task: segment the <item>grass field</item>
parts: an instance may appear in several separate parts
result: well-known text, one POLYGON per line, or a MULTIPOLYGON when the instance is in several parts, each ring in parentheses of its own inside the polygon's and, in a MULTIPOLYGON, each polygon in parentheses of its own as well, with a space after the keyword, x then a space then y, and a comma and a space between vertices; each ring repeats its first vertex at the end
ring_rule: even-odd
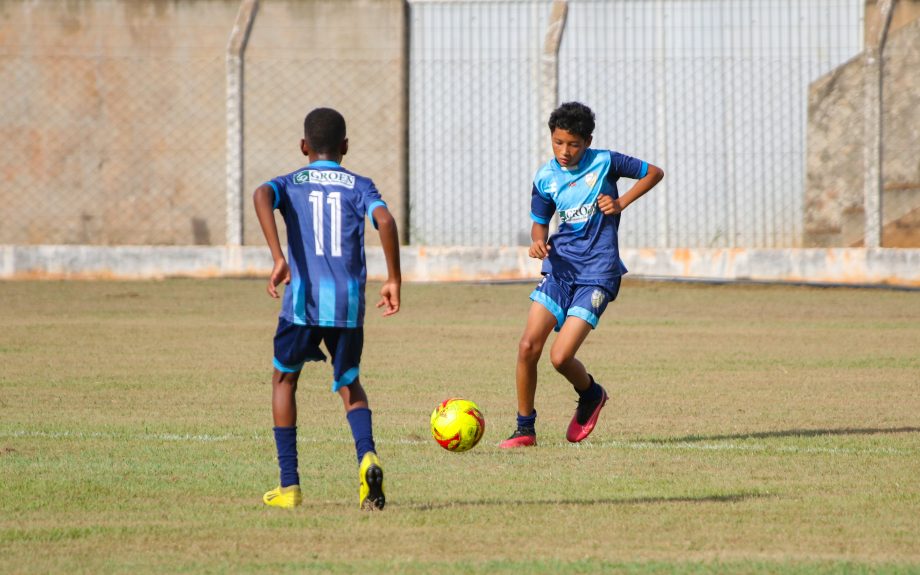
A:
POLYGON ((387 475, 388 509, 374 514, 359 512, 353 444, 337 396, 329 392, 329 364, 312 364, 301 379, 299 448, 305 504, 292 512, 265 508, 259 497, 277 483, 268 384, 277 302, 266 297, 261 280, 174 280, 158 282, 0 282, 0 573, 92 572, 420 573, 713 573, 920 573, 920 292, 768 286, 718 286, 628 282, 579 355, 613 396, 594 434, 583 445, 568 445, 563 438, 576 396, 543 358, 537 397, 539 448, 503 453, 496 444, 512 431, 514 362, 532 285, 405 285, 403 312, 389 319, 368 313, 362 377, 371 399, 378 447, 387 475), (438 401, 450 396, 473 398, 484 412, 488 426, 481 445, 464 455, 445 452, 428 436, 428 416, 438 401))

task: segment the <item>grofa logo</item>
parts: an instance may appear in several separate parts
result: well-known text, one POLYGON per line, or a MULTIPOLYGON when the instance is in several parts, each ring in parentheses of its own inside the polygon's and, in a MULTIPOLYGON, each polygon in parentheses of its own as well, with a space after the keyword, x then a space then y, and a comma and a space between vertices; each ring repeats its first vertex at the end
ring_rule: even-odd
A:
POLYGON ((599 289, 595 289, 592 293, 591 298, 591 303, 594 308, 597 309, 603 304, 605 297, 603 292, 599 289))

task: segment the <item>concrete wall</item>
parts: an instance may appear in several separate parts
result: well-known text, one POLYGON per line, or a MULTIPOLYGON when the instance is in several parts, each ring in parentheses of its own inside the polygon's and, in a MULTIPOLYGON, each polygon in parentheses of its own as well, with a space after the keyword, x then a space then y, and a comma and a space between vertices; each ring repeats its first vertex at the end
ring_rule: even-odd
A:
MULTIPOLYGON (((920 0, 894 0, 893 11, 889 28, 889 33, 895 32, 901 28, 910 24, 920 18, 920 0)), ((866 0, 865 5, 864 30, 866 40, 877 38, 880 28, 880 22, 878 6, 878 0, 866 0)))
POLYGON ((0 243, 187 244, 221 242, 224 228, 223 197, 224 159, 224 54, 229 30, 234 21, 238 4, 235 0, 163 1, 7 1, 0 3, 0 35, 3 46, 0 69, 0 203, 0 243))
MULTIPOLYGON (((807 168, 805 198, 805 247, 853 247, 863 245, 865 220, 864 205, 864 89, 864 60, 859 56, 813 83, 809 91, 807 168)), ((920 108, 917 104, 920 85, 920 21, 915 20, 889 35, 884 55, 882 173, 884 178, 882 204, 883 226, 882 247, 920 247, 920 108)))
MULTIPOLYGON (((0 207, 0 244, 223 245, 226 235, 226 49, 241 0, 7 0, 0 2, 0 207)), ((245 240, 262 245, 248 194, 261 182, 302 165, 297 149, 305 113, 317 104, 338 107, 348 118, 352 148, 345 165, 374 178, 399 221, 404 221, 405 157, 404 7, 402 0, 261 0, 247 54, 245 73, 245 240)))

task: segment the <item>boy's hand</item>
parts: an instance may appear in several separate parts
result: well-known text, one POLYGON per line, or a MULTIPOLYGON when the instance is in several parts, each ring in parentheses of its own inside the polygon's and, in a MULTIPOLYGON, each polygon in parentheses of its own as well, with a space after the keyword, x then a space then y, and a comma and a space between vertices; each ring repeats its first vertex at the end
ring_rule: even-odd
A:
POLYGON ((398 312, 400 308, 400 283, 392 280, 387 280, 383 285, 380 291, 381 299, 376 306, 378 308, 385 307, 383 315, 384 317, 392 315, 398 312))
POLYGON ((534 240, 531 245, 529 249, 529 257, 543 260, 548 254, 551 248, 549 244, 544 240, 534 240))
POLYGON ((611 196, 604 194, 599 194, 597 204, 601 212, 606 215, 611 215, 621 213, 626 206, 621 202, 620 198, 614 198, 611 196))
POLYGON ((290 283, 291 277, 290 270, 286 261, 282 258, 275 261, 267 288, 267 291, 270 296, 277 299, 279 295, 277 291, 277 286, 283 282, 286 286, 290 283))

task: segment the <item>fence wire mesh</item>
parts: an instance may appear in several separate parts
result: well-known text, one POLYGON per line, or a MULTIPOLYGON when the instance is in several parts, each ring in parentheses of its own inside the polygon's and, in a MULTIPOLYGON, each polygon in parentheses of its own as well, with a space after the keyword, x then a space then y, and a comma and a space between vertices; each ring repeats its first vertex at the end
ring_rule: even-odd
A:
MULTIPOLYGON (((559 101, 580 100, 592 106, 599 117, 594 144, 631 154, 665 167, 665 183, 631 208, 621 227, 624 245, 631 247, 778 247, 862 245, 864 230, 864 68, 862 61, 863 0, 655 0, 570 0, 559 56, 559 101)), ((243 243, 262 243, 248 194, 271 177, 297 169, 307 161, 298 150, 304 114, 315 106, 336 106, 348 119, 350 147, 345 166, 371 177, 406 227, 402 234, 416 245, 527 245, 530 182, 536 168, 548 158, 546 119, 540 115, 541 59, 551 3, 537 0, 290 3, 262 0, 244 59, 243 243)), ((129 17, 97 23, 65 20, 55 29, 49 15, 86 8, 82 5, 45 4, 22 31, 8 18, 0 51, 0 244, 223 245, 227 230, 227 85, 226 42, 237 6, 197 16, 210 24, 188 29, 187 38, 208 30, 210 46, 170 44, 170 35, 142 29, 133 18, 159 14, 142 3, 100 3, 100 13, 121 6, 129 17), (102 49, 111 36, 131 45, 129 50, 102 49), (36 21, 52 32, 35 34, 36 21)), ((889 35, 883 66, 882 246, 920 246, 920 142, 915 69, 920 69, 920 21, 889 35)), ((205 4, 169 4, 183 19, 205 4)), ((9 2, 8 13, 32 10, 36 4, 9 2)))
MULTIPOLYGON (((304 7, 288 6, 278 3, 263 3, 256 18, 245 57, 244 104, 244 244, 262 244, 262 235, 248 196, 256 187, 273 177, 294 171, 310 162, 299 151, 305 115, 315 107, 336 108, 346 119, 349 147, 343 162, 344 167, 372 179, 393 213, 402 214, 405 194, 405 34, 402 2, 389 1, 366 4, 333 2, 316 2, 304 7)), ((366 234, 369 244, 377 241, 376 234, 366 234)))
POLYGON ((885 247, 920 247, 920 105, 920 83, 917 72, 920 68, 920 19, 907 27, 889 36, 884 53, 882 72, 882 154, 881 244, 885 247))
POLYGON ((867 245, 867 233, 880 232, 881 247, 920 247, 920 132, 920 110, 916 105, 920 86, 913 70, 920 68, 920 20, 889 35, 883 53, 880 80, 870 58, 864 53, 844 63, 810 85, 808 128, 807 173, 804 195, 804 244, 808 247, 859 247, 867 245), (866 181, 879 171, 868 163, 875 154, 873 138, 879 138, 881 148, 878 152, 881 182, 866 181))
MULTIPOLYGON (((350 150, 343 159, 344 167, 373 179, 386 202, 393 208, 400 204, 404 186, 401 168, 403 157, 401 146, 393 144, 400 138, 400 120, 394 117, 394 101, 380 95, 402 93, 401 61, 394 59, 368 60, 364 61, 328 59, 317 63, 306 54, 302 57, 262 59, 246 62, 246 100, 244 157, 245 175, 244 244, 262 243, 262 233, 247 194, 269 179, 296 170, 310 162, 300 151, 304 117, 312 108, 322 106, 335 107, 346 119, 350 150), (283 87, 278 85, 283 77, 283 87)), ((374 234, 367 234, 372 244, 375 240, 374 234)), ((395 113, 402 113, 397 103, 395 113)))
POLYGON ((490 2, 412 3, 410 14, 410 217, 412 242, 432 245, 529 245, 529 182, 542 156, 545 120, 538 118, 539 79, 536 75, 549 8, 546 2, 490 2))
POLYGON ((0 108, 4 117, 4 136, 0 141, 0 164, 5 171, 0 193, 3 208, 0 223, 0 243, 21 244, 167 245, 222 243, 225 223, 224 190, 224 63, 222 58, 163 58, 152 52, 141 58, 123 58, 67 53, 35 57, 7 49, 0 57, 0 108))
MULTIPOLYGON (((809 83, 860 52, 862 43, 861 0, 782 1, 764 0, 731 1, 674 0, 653 2, 570 0, 559 56, 559 101, 581 100, 597 113, 594 147, 615 149, 662 166, 668 174, 663 185, 631 208, 621 227, 624 245, 637 247, 801 247, 809 83)), ((411 178, 412 220, 417 239, 436 244, 529 243, 527 215, 531 176, 545 159, 546 119, 538 116, 535 98, 543 80, 534 72, 547 22, 545 2, 447 3, 413 2, 412 7, 411 156, 436 165, 433 169, 413 165, 411 178), (494 148, 490 155, 478 147, 483 140, 494 148), (473 182, 486 182, 486 190, 470 190, 473 182)), ((621 193, 632 182, 620 181, 621 193)))

